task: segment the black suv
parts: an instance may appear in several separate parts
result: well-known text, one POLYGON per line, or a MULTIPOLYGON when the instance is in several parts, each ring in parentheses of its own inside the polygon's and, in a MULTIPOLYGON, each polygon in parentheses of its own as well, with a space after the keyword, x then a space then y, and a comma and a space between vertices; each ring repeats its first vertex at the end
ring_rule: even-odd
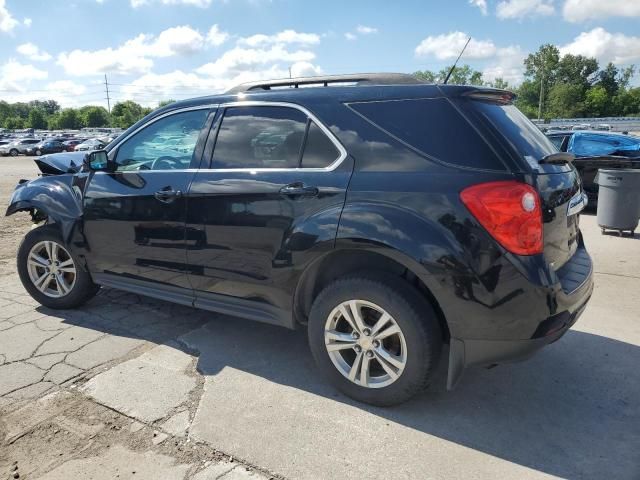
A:
POLYGON ((578 214, 585 202, 579 178, 566 153, 559 153, 543 134, 513 106, 511 92, 473 87, 422 84, 412 77, 395 73, 285 80, 241 85, 224 94, 170 104, 141 120, 102 151, 87 154, 81 171, 21 182, 14 193, 6 215, 26 210, 43 225, 28 232, 18 252, 18 271, 25 288, 39 302, 51 308, 75 308, 93 296, 102 285, 199 308, 291 328, 306 325, 311 349, 319 368, 347 395, 371 404, 388 405, 405 401, 428 383, 445 344, 449 344, 448 388, 453 388, 465 367, 519 360, 561 337, 580 316, 592 292, 592 264, 581 237, 578 214))

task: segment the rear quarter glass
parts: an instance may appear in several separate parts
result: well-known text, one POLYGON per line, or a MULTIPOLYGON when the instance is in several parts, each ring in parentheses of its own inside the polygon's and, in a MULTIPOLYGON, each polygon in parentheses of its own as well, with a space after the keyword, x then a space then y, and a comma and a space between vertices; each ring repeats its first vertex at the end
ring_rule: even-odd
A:
POLYGON ((420 154, 442 163, 469 168, 504 171, 506 168, 496 153, 456 107, 447 98, 431 98, 349 103, 350 108, 374 125, 420 154))
POLYGON ((538 164, 539 160, 550 154, 557 153, 559 150, 543 132, 539 129, 514 105, 475 99, 457 99, 456 101, 463 111, 467 112, 474 121, 480 122, 493 131, 495 136, 507 147, 516 162, 525 172, 556 173, 563 173, 571 170, 571 165, 538 164))

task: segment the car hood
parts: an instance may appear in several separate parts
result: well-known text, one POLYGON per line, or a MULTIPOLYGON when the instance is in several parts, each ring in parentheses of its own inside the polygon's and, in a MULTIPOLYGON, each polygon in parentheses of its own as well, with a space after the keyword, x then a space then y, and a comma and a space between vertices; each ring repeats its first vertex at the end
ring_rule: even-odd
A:
POLYGON ((60 153, 52 154, 42 156, 35 160, 34 160, 41 172, 46 175, 57 175, 67 173, 75 173, 79 171, 82 165, 86 153, 82 152, 64 152, 60 153))

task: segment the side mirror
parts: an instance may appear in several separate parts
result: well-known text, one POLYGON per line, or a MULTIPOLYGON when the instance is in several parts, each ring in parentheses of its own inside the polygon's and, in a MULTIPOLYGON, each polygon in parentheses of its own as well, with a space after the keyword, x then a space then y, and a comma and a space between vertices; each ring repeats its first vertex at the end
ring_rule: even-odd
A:
POLYGON ((85 155, 84 159, 83 164, 86 170, 93 171, 113 171, 112 164, 109 160, 107 152, 104 150, 95 150, 85 155))

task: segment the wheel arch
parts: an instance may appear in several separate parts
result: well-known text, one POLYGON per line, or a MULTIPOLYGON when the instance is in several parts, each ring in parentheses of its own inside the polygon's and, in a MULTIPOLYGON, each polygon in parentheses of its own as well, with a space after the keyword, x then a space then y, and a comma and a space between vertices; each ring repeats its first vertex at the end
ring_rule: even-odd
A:
POLYGON ((34 222, 46 219, 48 223, 53 223, 59 226, 65 242, 69 240, 75 226, 82 216, 82 207, 80 194, 74 191, 63 175, 59 177, 44 177, 28 182, 21 183, 13 193, 6 211, 5 215, 9 216, 21 211, 27 211, 31 213, 34 222))
POLYGON ((443 341, 448 343, 450 336, 450 330, 444 313, 431 289, 416 272, 416 266, 412 265, 410 259, 404 258, 401 253, 390 249, 378 249, 374 250, 359 248, 346 248, 333 250, 317 260, 306 268, 299 280, 293 297, 293 311, 296 322, 305 323, 312 305, 313 301, 323 288, 333 281, 341 277, 358 272, 390 275, 401 278, 411 284, 430 304, 434 309, 443 334, 443 341))

